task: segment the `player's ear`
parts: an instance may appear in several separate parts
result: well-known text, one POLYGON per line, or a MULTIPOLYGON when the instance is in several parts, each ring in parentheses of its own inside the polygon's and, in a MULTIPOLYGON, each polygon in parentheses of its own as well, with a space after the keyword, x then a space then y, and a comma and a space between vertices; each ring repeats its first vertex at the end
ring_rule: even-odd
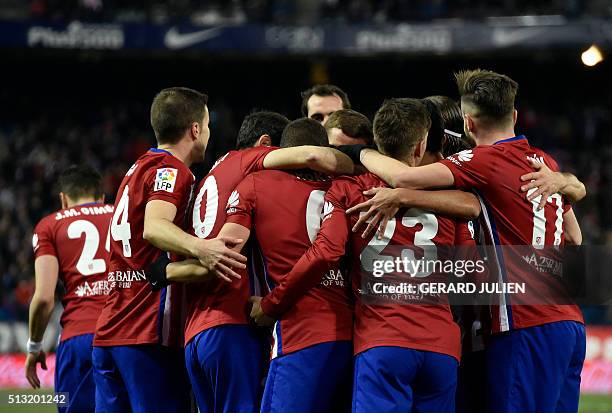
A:
POLYGON ((193 122, 191 126, 191 131, 190 129, 192 140, 197 140, 199 136, 201 131, 201 127, 199 123, 197 122, 193 122))
POLYGON ((265 134, 262 134, 256 143, 255 146, 258 147, 260 146, 264 146, 268 147, 272 145, 271 138, 269 135, 265 134))
POLYGON ((67 195, 60 191, 59 196, 61 204, 61 208, 64 209, 68 208, 68 200, 67 195))
POLYGON ((419 142, 416 146, 414 154, 415 159, 416 158, 422 158, 425 152, 427 141, 427 136, 419 142))
POLYGON ((474 129, 474 122, 472 118, 469 114, 465 113, 464 114, 464 124, 466 132, 472 133, 474 129))
POLYGON ((518 112, 515 108, 513 111, 513 125, 515 125, 517 121, 518 113, 518 112))

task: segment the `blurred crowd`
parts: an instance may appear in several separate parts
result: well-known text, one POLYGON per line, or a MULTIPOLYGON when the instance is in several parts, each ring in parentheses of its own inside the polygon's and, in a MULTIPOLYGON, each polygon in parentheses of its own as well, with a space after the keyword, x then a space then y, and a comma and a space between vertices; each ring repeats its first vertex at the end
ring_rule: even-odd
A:
POLYGON ((281 24, 307 24, 315 22, 370 22, 427 21, 452 18, 471 19, 481 19, 492 16, 539 15, 560 15, 570 18, 612 16, 612 3, 607 0, 379 0, 175 0, 171 1, 119 0, 15 0, 3 0, 0 4, 0 18, 41 18, 55 20, 67 20, 78 19, 93 20, 173 22, 188 21, 198 24, 239 24, 247 22, 257 22, 281 24))
MULTIPOLYGON (((55 182, 58 172, 72 163, 88 162, 104 173, 104 188, 108 200, 112 202, 116 190, 125 172, 136 158, 155 143, 148 126, 148 107, 142 103, 130 102, 105 107, 100 110, 86 109, 74 102, 72 108, 63 108, 60 116, 46 115, 44 110, 27 120, 1 123, 0 132, 0 269, 1 290, 0 295, 0 320, 27 320, 27 309, 34 287, 31 239, 33 227, 39 219, 60 207, 55 182)), ((609 136, 612 126, 612 106, 586 107, 578 111, 564 112, 532 108, 527 101, 522 103, 518 130, 528 135, 533 143, 544 148, 556 157, 562 169, 574 172, 587 184, 588 197, 574 208, 582 226, 585 244, 612 244, 612 219, 609 213, 612 202, 612 147, 609 136)), ((217 158, 232 147, 242 114, 231 113, 230 105, 217 100, 211 111, 211 139, 205 164, 196 171, 196 175, 202 176, 217 158)), ((598 322, 612 319, 612 315, 596 310, 588 315, 598 322)))

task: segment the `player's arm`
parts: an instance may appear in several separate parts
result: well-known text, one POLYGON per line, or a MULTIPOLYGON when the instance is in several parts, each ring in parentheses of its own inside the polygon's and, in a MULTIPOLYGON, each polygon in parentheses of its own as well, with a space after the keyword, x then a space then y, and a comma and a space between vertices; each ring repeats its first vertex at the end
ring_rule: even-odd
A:
POLYGON ((564 195, 572 202, 578 202, 586 196, 586 187, 575 175, 565 172, 554 172, 547 166, 543 163, 538 162, 531 158, 528 159, 531 165, 536 171, 521 176, 521 180, 525 182, 530 181, 521 187, 522 192, 528 192, 527 199, 531 201, 541 195, 540 209, 544 207, 549 196, 559 192, 564 195), (534 188, 538 189, 531 191, 534 188))
POLYGON ((438 162, 423 166, 415 167, 411 167, 397 160, 384 155, 373 149, 365 149, 360 151, 360 160, 364 167, 379 177, 389 185, 395 188, 402 187, 400 188, 422 189, 448 187, 454 185, 454 177, 449 168, 438 162))
MULTIPOLYGON (((154 291, 158 291, 165 287, 172 282, 178 282, 182 283, 193 282, 205 282, 210 280, 216 275, 215 271, 203 266, 199 260, 192 258, 176 262, 171 262, 166 253, 162 253, 159 258, 146 268, 146 278, 154 291)), ((231 281, 229 278, 223 278, 223 275, 218 277, 231 281)))
MULTIPOLYGON (((256 215, 257 205, 256 183, 255 182, 254 174, 250 174, 245 177, 236 187, 231 197, 235 196, 236 202, 226 207, 226 220, 218 235, 221 238, 230 238, 239 239, 242 241, 233 246, 234 251, 240 251, 248 239, 251 233, 251 229, 254 225, 253 220, 256 215)), ((270 153, 281 151, 277 150, 270 153)))
MULTIPOLYGON (((191 258, 180 261, 171 262, 166 253, 161 253, 157 260, 146 267, 146 278, 154 291, 160 290, 173 282, 185 283, 194 282, 207 282, 216 276, 228 282, 232 282, 230 276, 238 279, 242 278, 233 268, 217 262, 216 267, 212 263, 204 264, 200 260, 191 258)), ((231 248, 242 244, 240 239, 218 237, 207 241, 207 248, 220 251, 226 248, 231 248)))
POLYGON ((263 165, 265 169, 297 169, 306 168, 332 175, 352 174, 355 166, 349 157, 336 149, 323 147, 311 146, 299 146, 295 147, 278 149, 268 153, 264 158, 263 165))
MULTIPOLYGON (((492 178, 496 172, 490 154, 490 149, 477 147, 462 156, 455 155, 435 163, 419 167, 410 167, 370 149, 360 151, 362 162, 368 169, 381 177, 388 183, 397 187, 417 189, 453 186, 459 189, 469 190, 473 188, 479 189, 490 184, 492 178)), ((373 199, 349 209, 349 213, 360 211, 366 211, 366 215, 360 217, 359 226, 372 218, 371 228, 378 228, 380 223, 385 224, 384 217, 380 214, 378 215, 379 223, 373 218, 379 211, 371 205, 375 203, 380 209, 382 201, 388 202, 391 207, 390 200, 382 200, 383 194, 376 194, 373 199)), ((452 211, 445 211, 454 214, 461 213, 456 205, 451 207, 452 211)), ((441 205, 433 206, 438 209, 441 205)))
POLYGON ((277 286, 261 300, 261 312, 273 318, 278 319, 296 303, 309 290, 314 287, 320 282, 323 275, 338 263, 345 252, 345 245, 348 234, 348 229, 344 212, 340 212, 333 218, 325 222, 325 232, 322 228, 315 241, 295 265, 290 272, 285 275, 277 286))
POLYGON ((400 207, 414 207, 440 214, 468 220, 477 218, 481 211, 480 203, 474 194, 457 190, 416 190, 404 188, 391 189, 378 187, 368 190, 363 194, 373 197, 347 210, 348 214, 358 211, 367 211, 359 217, 352 229, 354 233, 367 224, 362 237, 369 237, 377 228, 379 236, 383 235, 387 223, 391 217, 395 216, 400 207))
POLYGON ((349 233, 348 222, 344 207, 341 202, 329 190, 325 200, 332 205, 333 209, 323 219, 319 233, 311 246, 303 255, 286 275, 281 278, 281 282, 260 301, 253 297, 254 305, 251 315, 258 324, 265 324, 260 320, 278 319, 287 311, 309 290, 314 287, 320 282, 323 275, 337 264, 345 253, 345 247, 349 233))
POLYGON ((196 282, 207 281, 213 278, 214 273, 203 266, 202 265, 199 260, 193 259, 187 259, 182 261, 168 263, 166 267, 166 277, 168 282, 196 282))
POLYGON ((37 363, 41 363, 42 370, 47 370, 45 353, 42 350, 42 340, 50 317, 55 305, 55 289, 57 284, 59 269, 59 264, 57 258, 52 255, 41 255, 35 259, 35 291, 29 309, 29 329, 28 352, 25 365, 26 371, 26 377, 28 381, 33 388, 40 388, 40 381, 37 375, 36 368, 37 363))
POLYGON ((180 255, 197 257, 199 252, 198 249, 198 238, 190 235, 174 224, 174 220, 177 212, 176 206, 170 202, 159 200, 152 200, 147 203, 145 211, 144 223, 143 238, 148 241, 160 250, 167 251, 180 255))
POLYGON ((568 211, 563 214, 563 228, 565 240, 566 244, 573 245, 582 245, 582 233, 577 219, 572 208, 571 207, 568 211))
POLYGON ((197 258, 208 271, 215 270, 217 275, 224 279, 228 279, 228 275, 235 278, 241 278, 231 268, 246 268, 246 258, 230 248, 241 243, 242 239, 232 239, 219 237, 211 240, 202 239, 188 234, 173 223, 177 210, 176 206, 170 202, 159 200, 151 200, 146 204, 144 223, 143 238, 161 250, 172 252, 176 254, 197 258))
POLYGON ((228 238, 244 240, 237 244, 232 248, 236 251, 241 251, 243 247, 248 239, 250 235, 250 228, 243 226, 243 225, 231 222, 226 222, 223 226, 219 233, 219 238, 228 238))

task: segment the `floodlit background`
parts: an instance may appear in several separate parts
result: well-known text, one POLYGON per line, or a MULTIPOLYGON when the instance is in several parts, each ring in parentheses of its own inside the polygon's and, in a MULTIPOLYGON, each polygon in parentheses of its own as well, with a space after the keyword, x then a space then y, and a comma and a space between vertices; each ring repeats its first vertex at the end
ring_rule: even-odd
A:
MULTIPOLYGON (((587 184, 588 198, 575 206, 588 245, 612 244, 612 66, 605 56, 612 51, 612 1, 606 0, 378 0, 181 0, 173 1, 115 0, 2 0, 0 4, 0 264, 0 388, 0 411, 21 411, 5 406, 7 393, 27 385, 22 368, 27 332, 27 309, 34 287, 31 232, 38 219, 60 207, 54 184, 58 172, 71 163, 88 161, 104 173, 107 198, 112 201, 119 182, 130 164, 155 142, 147 115, 152 96, 162 87, 184 85, 209 93, 212 133, 205 164, 195 168, 200 177, 218 156, 232 148, 242 117, 254 108, 276 110, 292 118, 300 117, 300 92, 315 83, 334 83, 348 92, 353 108, 371 117, 385 97, 422 97, 439 93, 456 97, 452 74, 454 70, 481 67, 508 74, 519 82, 517 131, 556 157, 563 169, 574 173, 587 184)), ((592 305, 583 309, 588 323, 588 352, 584 372, 581 412, 612 412, 612 308, 592 305)), ((46 339, 48 348, 53 348, 59 330, 56 316, 46 339)), ((53 362, 43 381, 51 386, 53 362)))

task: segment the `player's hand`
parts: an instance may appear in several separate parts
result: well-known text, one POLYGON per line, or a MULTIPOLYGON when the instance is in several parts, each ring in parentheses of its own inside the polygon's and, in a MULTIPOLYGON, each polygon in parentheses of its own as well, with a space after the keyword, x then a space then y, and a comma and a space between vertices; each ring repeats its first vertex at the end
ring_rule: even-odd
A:
POLYGON ((37 374, 37 364, 40 363, 43 370, 47 370, 46 359, 46 355, 44 351, 41 351, 37 353, 28 353, 25 364, 25 374, 28 381, 32 387, 36 389, 40 387, 40 381, 37 374))
POLYGON ((198 260, 187 260, 193 265, 190 265, 190 271, 192 275, 197 281, 204 282, 210 281, 211 279, 215 278, 214 272, 209 271, 206 267, 202 266, 198 260))
POLYGON ((269 316, 264 313, 261 307, 261 303, 262 297, 256 296, 252 296, 249 301, 252 303, 252 307, 250 317, 254 320, 257 325, 269 327, 273 325, 275 321, 272 317, 269 316))
POLYGON ((521 176, 522 182, 531 181, 521 187, 522 192, 527 192, 527 200, 531 201, 542 195, 537 209, 541 209, 545 206, 549 196, 559 192, 566 185, 566 179, 562 173, 552 171, 543 163, 537 161, 529 157, 527 159, 531 165, 536 171, 521 176))
POLYGON ((374 231, 378 230, 378 238, 382 239, 389 219, 395 216, 399 209, 400 205, 396 190, 388 188, 378 187, 362 192, 367 196, 372 196, 372 198, 366 201, 349 208, 345 213, 350 214, 356 212, 361 212, 358 220, 351 230, 354 232, 358 232, 362 226, 367 225, 362 234, 362 238, 366 238, 372 235, 374 231))
POLYGON ((200 254, 197 257, 204 267, 215 271, 218 277, 228 282, 232 282, 232 278, 240 279, 242 277, 232 269, 235 268, 245 269, 247 258, 232 249, 243 242, 244 240, 225 237, 220 237, 209 240, 200 240, 201 246, 199 250, 200 254))

